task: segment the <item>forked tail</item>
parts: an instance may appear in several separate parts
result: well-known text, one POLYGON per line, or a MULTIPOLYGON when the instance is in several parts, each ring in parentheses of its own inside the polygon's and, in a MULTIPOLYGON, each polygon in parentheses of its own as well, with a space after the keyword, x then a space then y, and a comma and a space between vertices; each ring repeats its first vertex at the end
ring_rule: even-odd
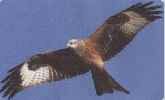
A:
POLYGON ((115 90, 121 91, 127 94, 129 94, 129 91, 122 87, 118 82, 113 79, 111 75, 109 75, 105 69, 101 70, 92 69, 92 75, 96 91, 97 95, 99 95, 99 96, 105 93, 113 93, 114 89, 115 90))

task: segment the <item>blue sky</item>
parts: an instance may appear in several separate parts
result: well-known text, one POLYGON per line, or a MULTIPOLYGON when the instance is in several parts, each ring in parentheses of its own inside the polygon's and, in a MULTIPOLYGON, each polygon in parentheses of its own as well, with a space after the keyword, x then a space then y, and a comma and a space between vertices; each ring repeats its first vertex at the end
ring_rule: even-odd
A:
MULTIPOLYGON (((80 38, 85 37, 95 31, 97 27, 98 27, 110 16, 126 8, 131 5, 140 1, 145 2, 150 0, 5 0, 0 3, 0 44, 1 48, 0 57, 0 79, 4 78, 6 74, 7 70, 13 67, 27 58, 36 53, 45 51, 54 50, 60 49, 65 47, 66 42, 72 38, 80 38)), ((34 87, 26 90, 18 94, 13 100, 82 100, 151 100, 161 100, 163 93, 163 20, 158 20, 153 23, 140 32, 132 42, 122 52, 112 59, 106 64, 106 68, 111 75, 121 84, 127 88, 132 93, 128 95, 118 92, 113 93, 115 94, 106 94, 102 96, 96 96, 92 79, 90 73, 85 74, 71 79, 52 83, 34 87)), ((156 4, 162 4, 157 0, 152 1, 157 1, 156 4)), ((5 100, 8 98, 1 98, 0 96, 0 100, 5 100)))

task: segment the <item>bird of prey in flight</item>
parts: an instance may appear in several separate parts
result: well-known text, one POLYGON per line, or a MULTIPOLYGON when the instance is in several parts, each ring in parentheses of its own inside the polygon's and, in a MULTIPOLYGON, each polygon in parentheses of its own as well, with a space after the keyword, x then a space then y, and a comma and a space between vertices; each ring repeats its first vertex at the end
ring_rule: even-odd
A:
POLYGON ((94 85, 98 96, 102 95, 106 93, 112 93, 116 90, 129 94, 128 90, 122 86, 116 81, 113 78, 105 69, 105 62, 113 57, 126 47, 126 45, 130 43, 138 32, 142 30, 146 26, 156 20, 161 18, 162 11, 160 9, 162 5, 156 5, 152 2, 145 3, 139 3, 135 4, 120 12, 110 17, 93 33, 89 37, 81 39, 73 39, 68 41, 66 48, 55 51, 42 53, 37 54, 24 61, 8 71, 8 75, 1 81, 4 84, 1 89, 0 92, 3 92, 3 97, 8 97, 9 100, 19 92, 29 87, 49 82, 72 78, 72 77, 86 73, 91 71, 92 76, 94 85))

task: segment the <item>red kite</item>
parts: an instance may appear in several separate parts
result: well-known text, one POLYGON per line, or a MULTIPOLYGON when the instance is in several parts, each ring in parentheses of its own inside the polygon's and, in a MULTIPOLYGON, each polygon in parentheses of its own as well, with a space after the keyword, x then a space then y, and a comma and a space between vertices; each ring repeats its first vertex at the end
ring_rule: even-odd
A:
POLYGON ((105 69, 104 63, 113 57, 117 54, 129 43, 130 43, 137 33, 149 24, 158 19, 161 18, 160 14, 162 13, 160 5, 153 5, 153 2, 149 2, 147 3, 138 3, 126 9, 115 15, 108 18, 102 26, 98 28, 95 32, 88 37, 84 39, 73 39, 69 41, 66 48, 51 52, 37 54, 28 59, 27 60, 8 71, 8 76, 1 81, 4 84, 0 91, 0 92, 4 92, 3 98, 4 97, 8 96, 9 99, 16 95, 19 92, 26 88, 44 83, 49 82, 65 79, 71 78, 78 75, 86 73, 91 71, 93 80, 95 87, 97 95, 102 95, 105 93, 112 93, 116 90, 129 94, 129 91, 122 86, 116 81, 112 77, 105 69))

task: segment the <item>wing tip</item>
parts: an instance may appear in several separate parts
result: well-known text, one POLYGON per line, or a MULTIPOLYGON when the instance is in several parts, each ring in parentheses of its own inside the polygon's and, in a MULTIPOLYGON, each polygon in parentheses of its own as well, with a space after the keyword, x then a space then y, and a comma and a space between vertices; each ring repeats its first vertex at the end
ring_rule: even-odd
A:
POLYGON ((7 97, 8 99, 9 100, 13 98, 16 94, 22 90, 22 87, 19 85, 13 86, 12 84, 12 86, 9 84, 4 87, 5 86, 3 86, 0 91, 1 94, 2 92, 2 96, 3 98, 7 97))
POLYGON ((19 65, 15 67, 10 70, 9 71, 8 76, 7 76, 2 80, 0 82, 4 84, 3 85, 0 90, 0 93, 2 93, 2 97, 4 98, 7 97, 8 99, 9 100, 13 98, 16 94, 17 93, 22 90, 23 87, 20 85, 20 80, 21 82, 19 75, 19 69, 20 65, 19 65))
POLYGON ((147 20, 152 21, 156 20, 157 19, 161 19, 162 17, 162 15, 160 15, 164 12, 161 10, 163 8, 162 5, 158 5, 154 4, 156 2, 152 1, 150 1, 145 3, 139 2, 133 5, 127 9, 126 10, 126 11, 130 10, 135 12, 146 18, 147 20))
POLYGON ((123 88, 120 90, 129 95, 130 93, 131 92, 127 90, 123 88))

